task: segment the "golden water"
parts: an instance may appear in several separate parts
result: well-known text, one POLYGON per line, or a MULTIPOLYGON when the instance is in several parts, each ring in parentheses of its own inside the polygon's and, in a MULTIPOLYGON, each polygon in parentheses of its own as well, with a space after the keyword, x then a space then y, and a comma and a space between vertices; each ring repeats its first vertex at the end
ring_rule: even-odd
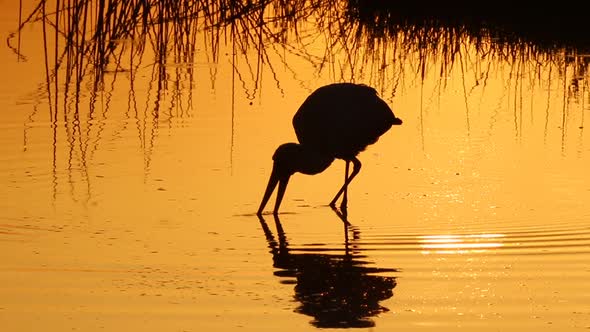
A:
MULTIPOLYGON (((294 175, 287 190, 278 221, 271 215, 255 216, 272 164, 271 156, 278 144, 296 140, 290 120, 303 99, 315 88, 338 79, 326 73, 317 78, 314 71, 293 59, 292 67, 300 69, 295 77, 285 68, 279 72, 279 88, 268 71, 262 75, 262 89, 245 91, 232 74, 231 57, 226 54, 216 65, 204 58, 193 66, 200 80, 193 87, 192 100, 175 103, 172 93, 162 95, 159 117, 154 117, 154 93, 150 86, 150 67, 141 68, 132 95, 126 74, 120 73, 115 85, 98 94, 91 110, 90 93, 83 96, 79 112, 59 115, 54 122, 47 101, 39 87, 45 80, 41 46, 28 39, 24 51, 29 61, 20 61, 6 48, 1 49, 0 148, 0 323, 3 331, 123 331, 218 331, 276 329, 288 331, 314 330, 318 327, 362 327, 374 330, 400 330, 573 331, 590 329, 590 143, 586 129, 589 99, 585 86, 574 92, 569 84, 573 71, 551 76, 546 69, 540 70, 540 78, 524 70, 514 77, 514 64, 495 62, 485 86, 476 84, 474 68, 457 66, 443 79, 435 72, 419 80, 410 70, 395 94, 385 88, 384 97, 403 122, 358 156, 364 167, 349 189, 349 225, 346 229, 339 215, 326 205, 342 183, 344 163, 337 160, 326 172, 314 176, 294 175), (217 71, 213 84, 209 79, 212 67, 217 71)), ((2 12, 0 31, 13 31, 15 23, 11 12, 2 12)))

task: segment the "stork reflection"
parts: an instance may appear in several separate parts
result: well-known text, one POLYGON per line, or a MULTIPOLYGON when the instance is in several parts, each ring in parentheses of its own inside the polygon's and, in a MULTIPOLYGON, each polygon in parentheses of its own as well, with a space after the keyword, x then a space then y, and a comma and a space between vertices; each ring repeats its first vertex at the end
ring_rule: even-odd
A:
POLYGON ((281 279, 281 283, 288 284, 295 284, 295 293, 294 297, 300 304, 294 311, 313 317, 311 324, 317 327, 327 328, 369 327, 376 326, 371 317, 390 310, 379 303, 393 296, 393 289, 396 285, 396 278, 382 274, 396 272, 396 269, 372 267, 359 250, 350 247, 348 236, 349 231, 352 235, 352 241, 359 238, 359 232, 351 227, 346 220, 346 215, 335 210, 344 222, 345 239, 341 254, 316 253, 291 249, 277 214, 273 215, 276 226, 278 242, 275 238, 263 217, 259 214, 259 220, 266 237, 273 259, 274 274, 281 279))

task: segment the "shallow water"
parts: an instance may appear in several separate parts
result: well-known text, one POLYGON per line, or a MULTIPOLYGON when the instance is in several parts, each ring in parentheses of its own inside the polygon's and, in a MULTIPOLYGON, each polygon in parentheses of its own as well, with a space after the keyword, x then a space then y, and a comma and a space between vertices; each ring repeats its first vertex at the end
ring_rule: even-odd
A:
MULTIPOLYGON (((208 80, 198 81, 191 91, 192 99, 175 100, 171 92, 156 98, 149 84, 150 67, 140 68, 134 93, 128 89, 129 76, 121 74, 116 84, 95 96, 85 94, 77 112, 52 114, 38 86, 45 82, 40 47, 31 40, 27 45, 28 62, 18 62, 10 50, 2 49, 2 72, 0 126, 0 250, 0 321, 6 331, 121 330, 193 331, 281 329, 291 331, 315 330, 319 327, 453 331, 457 329, 493 331, 586 330, 590 327, 590 179, 590 142, 585 130, 589 102, 586 89, 573 95, 560 78, 541 70, 539 82, 512 76, 513 65, 497 62, 484 87, 474 84, 475 73, 455 67, 441 88, 441 78, 433 73, 421 80, 409 72, 394 97, 388 89, 383 96, 405 124, 393 128, 359 156, 364 168, 351 185, 347 220, 326 205, 342 183, 344 163, 338 160, 324 173, 313 176, 295 175, 291 181, 279 217, 255 215, 272 166, 271 154, 280 143, 296 140, 290 121, 298 106, 314 88, 337 79, 326 74, 317 79, 316 72, 293 59, 292 66, 301 68, 294 80, 289 69, 277 70, 281 87, 273 85, 273 73, 264 72, 262 89, 244 91, 233 79, 228 55, 215 64, 204 60, 195 65, 196 77, 209 77, 211 68, 217 68, 214 84, 208 80), (155 99, 163 105, 157 118, 153 115, 155 99), (26 74, 29 80, 8 80, 26 74)), ((2 13, 2 30, 11 31, 13 17, 2 13)))

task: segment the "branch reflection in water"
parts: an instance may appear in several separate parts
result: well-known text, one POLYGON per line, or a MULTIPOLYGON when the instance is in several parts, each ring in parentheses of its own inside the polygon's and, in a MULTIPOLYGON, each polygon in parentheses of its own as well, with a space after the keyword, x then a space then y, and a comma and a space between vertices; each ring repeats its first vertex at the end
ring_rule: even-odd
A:
MULTIPOLYGON (((186 2, 92 0, 73 3, 38 1, 34 8, 23 12, 16 31, 7 37, 7 44, 19 60, 25 60, 27 55, 21 47, 30 33, 42 34, 41 38, 30 38, 42 41, 45 78, 39 85, 23 134, 24 140, 35 139, 27 130, 37 123, 50 123, 52 150, 53 201, 66 184, 71 195, 81 192, 91 202, 93 157, 104 148, 105 141, 119 139, 120 133, 132 128, 136 135, 135 146, 143 155, 143 177, 149 178, 160 131, 199 112, 197 104, 209 96, 192 95, 208 88, 231 91, 231 140, 233 148, 235 101, 242 97, 251 101, 264 95, 262 82, 288 96, 288 81, 310 90, 320 81, 350 81, 372 85, 388 102, 417 83, 420 87, 419 124, 422 149, 427 152, 429 113, 429 99, 439 98, 453 77, 461 82, 464 98, 464 127, 469 137, 477 130, 476 114, 485 90, 494 81, 501 81, 504 89, 490 118, 489 132, 493 130, 502 112, 512 112, 514 135, 519 140, 527 135, 527 99, 532 105, 529 118, 545 118, 544 140, 550 140, 551 131, 560 131, 562 154, 571 140, 583 142, 584 112, 590 96, 588 86, 589 40, 585 29, 586 13, 569 7, 560 8, 499 6, 494 10, 482 12, 467 3, 460 8, 436 3, 430 5, 381 1, 377 2, 358 0, 321 1, 298 0, 288 1, 216 1, 202 0, 186 2), (127 98, 127 107, 113 107, 120 98, 127 98), (62 143, 69 147, 64 155, 57 150, 62 143), (83 186, 75 187, 71 178, 80 178, 83 186), (114 130, 104 125, 110 121, 119 122, 114 130), (551 122, 555 118, 561 119, 558 127, 551 122), (222 86, 223 77, 232 77, 222 86)), ((232 168, 233 151, 229 151, 230 164, 232 168)))
POLYGON ((261 214, 258 217, 268 243, 273 259, 274 274, 281 279, 282 284, 295 284, 295 292, 294 299, 301 303, 294 311, 313 317, 312 325, 322 328, 358 328, 375 326, 375 322, 371 318, 390 310, 379 303, 393 296, 393 290, 397 285, 395 277, 382 275, 397 272, 397 269, 373 267, 367 266, 371 264, 354 244, 359 237, 361 233, 347 222, 346 215, 336 210, 337 215, 344 221, 344 232, 345 236, 344 247, 338 250, 343 252, 339 254, 319 253, 307 248, 295 249, 289 247, 288 240, 283 230, 278 214, 273 215, 277 232, 278 242, 261 214), (348 238, 349 231, 352 235, 352 242, 348 238))

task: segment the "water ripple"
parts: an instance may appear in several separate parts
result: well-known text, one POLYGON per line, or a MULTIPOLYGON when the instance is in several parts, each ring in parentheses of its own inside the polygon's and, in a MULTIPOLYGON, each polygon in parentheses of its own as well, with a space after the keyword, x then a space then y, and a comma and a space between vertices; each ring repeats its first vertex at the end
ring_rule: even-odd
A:
MULTIPOLYGON (((434 233, 418 232, 395 234, 386 229, 369 229, 358 231, 358 236, 350 241, 350 246, 359 252, 379 252, 383 254, 389 252, 419 252, 423 254, 437 254, 476 253, 514 255, 581 254, 590 254, 590 227, 584 226, 572 226, 564 228, 559 225, 513 229, 491 229, 487 232, 434 233)), ((335 242, 322 245, 310 244, 292 245, 292 250, 304 252, 338 252, 339 244, 335 242)), ((309 237, 306 241, 312 241, 309 237)))

